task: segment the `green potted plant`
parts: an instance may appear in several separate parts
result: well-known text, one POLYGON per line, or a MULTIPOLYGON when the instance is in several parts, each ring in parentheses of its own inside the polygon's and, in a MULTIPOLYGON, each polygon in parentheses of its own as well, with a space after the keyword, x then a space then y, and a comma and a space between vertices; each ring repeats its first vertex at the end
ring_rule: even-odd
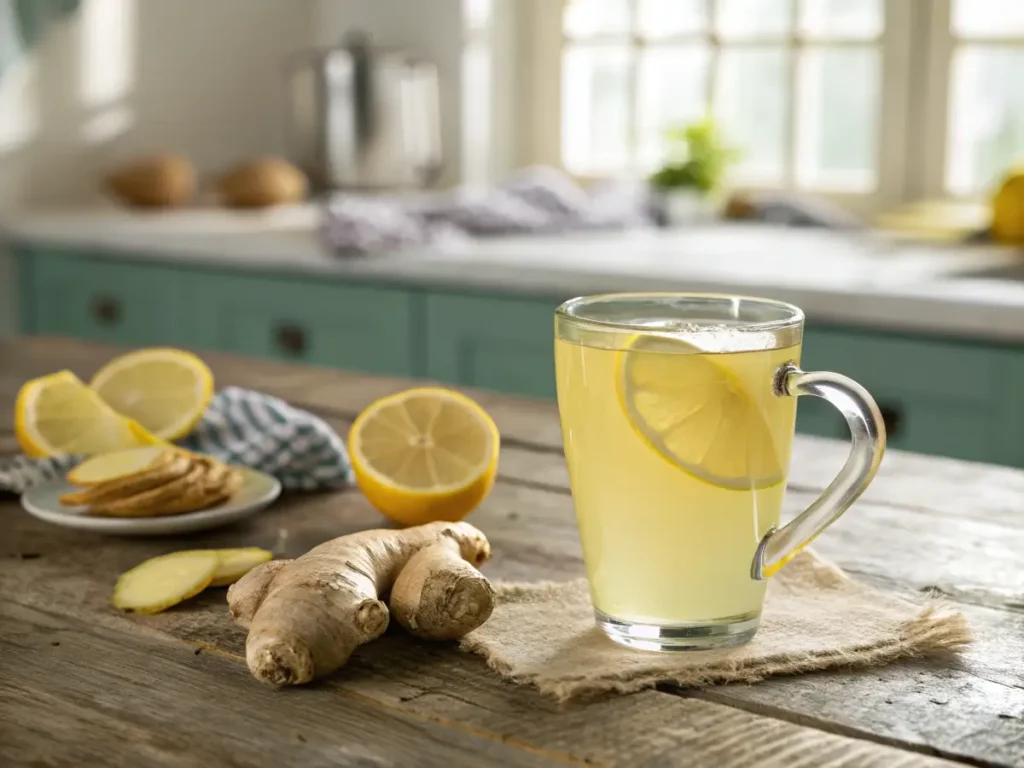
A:
POLYGON ((668 149, 667 158, 661 168, 650 177, 649 183, 660 195, 666 220, 670 224, 685 224, 712 218, 717 205, 719 193, 728 167, 738 159, 739 151, 723 143, 716 125, 710 117, 684 126, 670 128, 666 134, 668 149))

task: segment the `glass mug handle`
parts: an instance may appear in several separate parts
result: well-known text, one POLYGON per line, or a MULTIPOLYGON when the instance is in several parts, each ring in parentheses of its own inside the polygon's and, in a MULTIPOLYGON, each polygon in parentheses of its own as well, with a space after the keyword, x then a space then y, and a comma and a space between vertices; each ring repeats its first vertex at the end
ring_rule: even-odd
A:
POLYGON ((777 396, 813 395, 824 399, 841 411, 850 429, 852 444, 846 463, 822 495, 798 516, 780 529, 772 528, 761 541, 754 556, 751 575, 756 580, 763 580, 772 576, 822 532, 840 517, 864 491, 874 477, 881 462, 886 443, 885 427, 878 407, 866 389, 847 377, 829 372, 804 372, 791 362, 781 367, 775 375, 774 390, 777 396))

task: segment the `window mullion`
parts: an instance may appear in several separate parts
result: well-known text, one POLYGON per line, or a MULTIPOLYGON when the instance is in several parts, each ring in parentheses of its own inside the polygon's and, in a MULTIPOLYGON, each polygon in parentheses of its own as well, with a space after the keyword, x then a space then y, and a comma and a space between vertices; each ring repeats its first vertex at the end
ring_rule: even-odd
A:
POLYGON ((627 107, 632 118, 628 121, 628 156, 630 160, 630 165, 634 168, 639 167, 639 148, 638 144, 639 128, 639 91, 640 87, 639 76, 639 58, 641 53, 640 36, 638 26, 639 0, 630 0, 630 32, 628 40, 629 50, 628 64, 629 68, 628 79, 630 85, 627 96, 627 107))
POLYGON ((918 160, 915 189, 918 197, 942 197, 946 195, 946 178, 947 174, 950 88, 956 44, 952 30, 952 0, 933 0, 928 6, 929 17, 920 26, 926 32, 917 58, 925 74, 920 79, 926 85, 920 100, 913 104, 912 113, 919 120, 912 127, 910 136, 922 137, 917 154, 918 160))
POLYGON ((786 143, 783 149, 784 186, 789 189, 795 188, 799 182, 796 164, 797 133, 799 129, 801 112, 804 107, 799 96, 799 72, 802 41, 798 28, 802 0, 794 0, 790 6, 790 17, 788 34, 787 67, 787 83, 786 81, 788 103, 785 112, 787 123, 784 133, 786 143))

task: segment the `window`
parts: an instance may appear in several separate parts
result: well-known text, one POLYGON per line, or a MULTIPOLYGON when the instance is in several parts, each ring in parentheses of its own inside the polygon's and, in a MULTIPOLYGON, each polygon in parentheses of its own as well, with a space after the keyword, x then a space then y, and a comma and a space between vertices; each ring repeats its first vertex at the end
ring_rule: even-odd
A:
POLYGON ((531 91, 535 97, 527 141, 533 161, 556 162, 584 177, 651 172, 664 155, 666 128, 712 113, 728 139, 743 151, 732 181, 745 187, 795 189, 831 195, 865 211, 879 210, 908 199, 943 194, 971 195, 990 188, 1008 164, 1024 152, 1024 0, 595 0, 533 0, 531 91))
POLYGON ((935 167, 942 169, 941 190, 934 182, 932 191, 968 195, 990 188, 1012 161, 1024 159, 1024 3, 1019 0, 955 0, 950 4, 942 3, 933 25, 934 54, 931 66, 939 75, 934 88, 933 123, 943 129, 937 133, 936 151, 945 155, 935 167))

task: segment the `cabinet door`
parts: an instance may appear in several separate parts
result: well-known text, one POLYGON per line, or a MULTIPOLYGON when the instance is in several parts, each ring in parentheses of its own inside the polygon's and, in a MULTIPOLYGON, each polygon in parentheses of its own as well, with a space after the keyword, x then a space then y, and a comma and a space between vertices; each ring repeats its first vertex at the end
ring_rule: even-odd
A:
POLYGON ((414 351, 424 345, 415 341, 414 334, 423 333, 422 324, 416 320, 419 295, 404 290, 328 281, 317 282, 314 278, 276 278, 239 273, 218 272, 191 275, 200 304, 197 332, 204 347, 241 354, 331 366, 356 371, 406 376, 417 375, 414 351))
POLYGON ((32 249, 20 252, 19 269, 23 271, 21 301, 24 332, 39 335, 56 335, 135 346, 170 345, 190 345, 193 341, 179 275, 174 269, 153 265, 111 260, 70 253, 45 252, 32 249))
POLYGON ((440 381, 510 393, 553 398, 556 392, 554 365, 554 310, 561 302, 556 299, 522 299, 502 297, 431 294, 427 299, 427 376, 440 381))
MULTIPOLYGON (((1000 425, 1000 405, 996 396, 1000 358, 1006 351, 991 347, 937 339, 894 336, 869 332, 810 328, 805 337, 801 366, 808 370, 830 370, 850 376, 870 391, 886 420, 889 447, 972 460, 996 462, 1008 461, 1001 444, 993 438, 1000 425)), ((849 433, 839 413, 823 402, 802 397, 798 410, 798 431, 843 438, 849 433)))

